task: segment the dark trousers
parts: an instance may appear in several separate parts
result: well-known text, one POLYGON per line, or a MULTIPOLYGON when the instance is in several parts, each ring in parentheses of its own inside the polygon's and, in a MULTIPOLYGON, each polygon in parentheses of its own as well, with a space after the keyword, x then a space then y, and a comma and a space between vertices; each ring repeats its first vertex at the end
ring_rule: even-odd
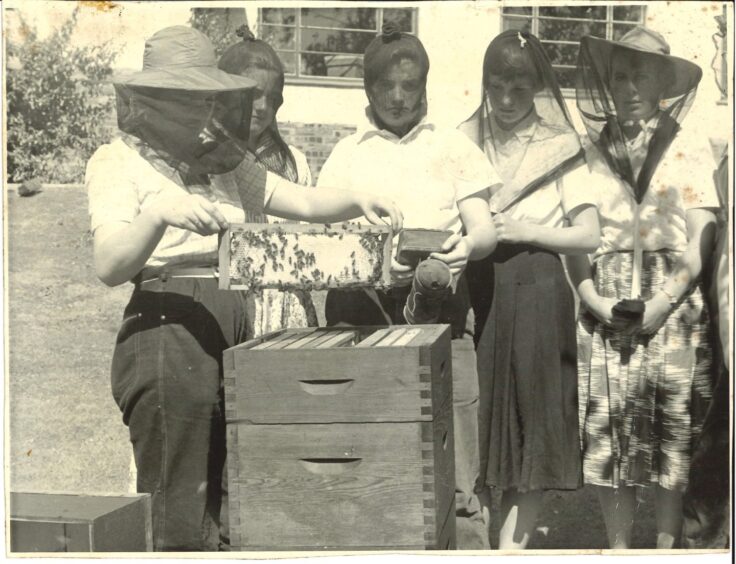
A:
MULTIPOLYGON (((490 549, 478 498, 473 490, 478 474, 478 381, 475 352, 471 334, 472 330, 472 319, 468 320, 469 310, 466 287, 461 277, 457 291, 444 305, 440 322, 452 324, 453 415, 455 454, 455 489, 457 536, 457 548, 463 550, 481 550, 490 549)), ((389 317, 391 324, 406 324, 402 313, 409 288, 396 288, 388 292, 376 291, 381 308, 362 290, 333 290, 328 293, 325 306, 326 321, 328 326, 343 323, 351 325, 386 325, 389 317)))
POLYGON ((689 473, 688 485, 683 497, 683 548, 693 549, 712 548, 726 548, 730 545, 729 448, 729 414, 730 374, 722 363, 717 370, 712 400, 705 417, 701 434, 696 440, 689 473))
POLYGON ((156 280, 137 285, 125 310, 123 323, 118 335, 112 366, 112 392, 130 432, 138 475, 137 490, 152 494, 154 550, 217 550, 227 539, 227 500, 224 473, 226 453, 222 363, 222 351, 246 340, 245 301, 241 292, 220 292, 215 279, 180 279, 156 280))

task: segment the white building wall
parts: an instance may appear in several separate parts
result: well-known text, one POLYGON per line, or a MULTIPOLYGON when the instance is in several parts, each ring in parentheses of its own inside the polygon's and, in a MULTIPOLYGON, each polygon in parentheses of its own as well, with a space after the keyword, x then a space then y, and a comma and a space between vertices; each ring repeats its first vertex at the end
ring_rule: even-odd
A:
MULTIPOLYGON (((438 122, 455 125, 470 115, 480 101, 480 79, 483 54, 488 43, 501 29, 500 6, 498 2, 473 3, 467 2, 426 2, 419 5, 417 26, 418 34, 428 53, 430 61, 430 71, 428 79, 428 101, 431 118, 438 122)), ((303 123, 345 124, 355 126, 361 121, 367 100, 361 84, 345 87, 293 84, 287 84, 284 94, 285 103, 279 111, 279 120, 303 123)), ((246 9, 248 21, 257 34, 258 4, 247 4, 246 9)))
MULTIPOLYGON (((721 94, 716 83, 715 72, 711 67, 717 49, 711 37, 719 30, 714 17, 722 14, 722 2, 652 2, 647 9, 647 26, 663 35, 670 45, 671 54, 695 62, 703 69, 703 76, 699 85, 695 101, 686 122, 689 127, 698 129, 713 139, 728 140, 732 134, 731 112, 728 105, 721 103, 721 94)), ((733 4, 729 10, 728 35, 733 38, 733 4)), ((720 59, 715 63, 720 70, 720 59)), ((728 47, 732 53, 733 44, 728 47)))
MULTIPOLYGON (((455 125, 467 117, 479 103, 482 58, 489 41, 502 30, 501 3, 494 1, 460 2, 418 2, 418 34, 429 54, 431 66, 428 82, 429 117, 440 123, 455 125)), ((711 66, 716 50, 711 37, 718 30, 713 16, 722 14, 722 2, 689 2, 681 0, 669 2, 648 2, 647 7, 647 25, 662 34, 670 42, 672 53, 697 62, 705 70, 695 105, 687 121, 690 126, 696 124, 713 137, 728 139, 731 133, 731 114, 728 106, 719 103, 720 97, 711 66)), ((87 43, 98 43, 112 38, 121 51, 117 65, 122 68, 140 68, 144 39, 165 25, 188 24, 190 7, 206 5, 202 2, 120 3, 116 9, 101 12, 82 5, 77 38, 87 43)), ((279 113, 280 120, 297 123, 356 125, 361 119, 367 101, 361 85, 341 87, 288 84, 285 93, 285 102, 279 113)), ((12 2, 32 24, 37 25, 42 36, 68 16, 75 4, 71 3, 36 4, 12 2)), ((245 8, 250 27, 258 34, 258 8, 273 2, 211 2, 215 5, 245 8)), ((729 5, 729 39, 733 37, 733 5, 729 5)), ((6 12, 8 31, 14 31, 12 13, 6 12)), ((568 99, 572 116, 578 122, 573 99, 568 99)))
MULTIPOLYGON (((491 39, 502 30, 501 4, 494 2, 425 2, 418 9, 418 35, 428 52, 431 66, 428 81, 429 117, 440 123, 455 125, 470 115, 479 103, 482 60, 486 48, 491 39)), ((647 25, 662 34, 670 44, 672 54, 694 61, 703 68, 704 73, 695 104, 688 119, 689 126, 695 123, 712 137, 728 139, 731 133, 730 109, 720 102, 720 92, 716 85, 711 63, 716 51, 711 36, 718 30, 714 17, 721 14, 721 2, 652 2, 647 5, 647 25)), ((285 91, 285 102, 279 114, 281 120, 290 122, 356 125, 361 119, 367 102, 362 87, 336 87, 288 84, 285 91)), ((258 4, 246 4, 248 20, 253 28, 257 28, 258 4)), ((571 113, 580 128, 573 98, 568 98, 571 113)), ((728 29, 733 29, 732 9, 728 29)))

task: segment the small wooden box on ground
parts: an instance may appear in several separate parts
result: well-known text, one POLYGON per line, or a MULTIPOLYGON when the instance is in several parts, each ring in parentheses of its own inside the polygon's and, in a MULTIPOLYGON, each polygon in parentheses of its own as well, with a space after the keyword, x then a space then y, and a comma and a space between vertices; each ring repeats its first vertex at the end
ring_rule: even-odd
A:
POLYGON ((115 496, 47 493, 30 493, 10 492, 10 549, 12 553, 59 552, 139 552, 152 550, 151 508, 149 494, 132 494, 115 496))
POLYGON ((394 550, 455 549, 454 454, 452 420, 452 376, 449 325, 426 325, 420 326, 308 328, 282 330, 229 349, 224 352, 231 546, 233 550, 394 550))

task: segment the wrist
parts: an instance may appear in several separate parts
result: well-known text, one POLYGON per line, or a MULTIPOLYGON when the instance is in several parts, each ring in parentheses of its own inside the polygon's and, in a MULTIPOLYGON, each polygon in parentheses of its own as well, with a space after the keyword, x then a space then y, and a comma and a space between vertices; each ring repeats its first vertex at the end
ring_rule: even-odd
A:
POLYGON ((472 259, 476 245, 472 235, 466 235, 461 238, 466 246, 468 259, 472 259))
POLYGON ((520 222, 519 234, 516 241, 519 243, 527 244, 535 246, 539 246, 542 241, 539 230, 537 225, 530 223, 524 223, 520 222))
POLYGON ((675 296, 671 294, 664 288, 660 288, 654 295, 651 300, 657 300, 663 305, 667 304, 667 307, 671 308, 675 307, 679 299, 675 296))
POLYGON ((360 211, 364 215, 370 209, 372 201, 368 194, 360 192, 354 192, 354 196, 356 200, 356 203, 360 211))
POLYGON ((595 292, 590 293, 585 295, 580 296, 581 303, 585 306, 585 308, 591 311, 598 311, 601 301, 601 297, 595 292))

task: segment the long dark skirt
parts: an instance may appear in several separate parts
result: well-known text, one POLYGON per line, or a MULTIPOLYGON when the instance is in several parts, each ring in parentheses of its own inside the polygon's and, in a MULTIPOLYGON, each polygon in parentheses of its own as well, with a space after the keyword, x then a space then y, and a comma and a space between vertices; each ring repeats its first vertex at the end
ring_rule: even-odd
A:
POLYGON ((492 285, 487 286, 485 295, 479 295, 478 276, 473 283, 476 301, 488 303, 490 293, 490 306, 478 347, 478 366, 480 389, 479 419, 481 484, 506 489, 517 489, 522 492, 547 489, 576 489, 582 485, 582 479, 577 408, 577 378, 574 300, 558 255, 534 247, 502 244, 485 263, 476 266, 476 272, 483 271, 492 285), (487 276, 491 264, 493 273, 487 276))

